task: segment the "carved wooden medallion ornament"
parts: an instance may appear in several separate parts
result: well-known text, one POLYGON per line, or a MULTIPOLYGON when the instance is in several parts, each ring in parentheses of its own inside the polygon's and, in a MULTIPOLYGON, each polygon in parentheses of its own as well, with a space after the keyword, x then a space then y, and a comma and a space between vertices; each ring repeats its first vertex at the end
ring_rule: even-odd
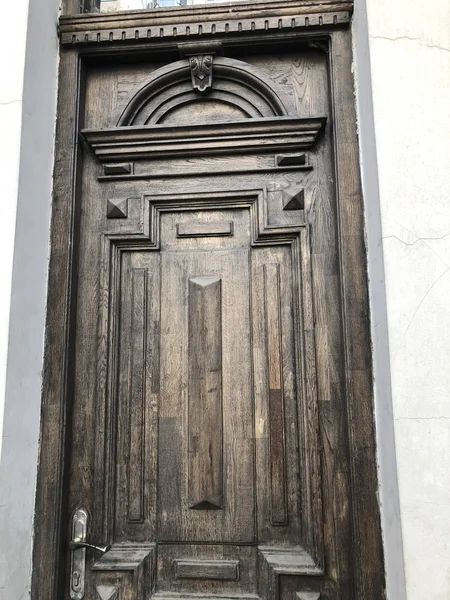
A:
POLYGON ((213 55, 202 55, 198 56, 190 56, 189 61, 191 71, 192 83, 194 89, 202 93, 211 88, 213 75, 213 55))

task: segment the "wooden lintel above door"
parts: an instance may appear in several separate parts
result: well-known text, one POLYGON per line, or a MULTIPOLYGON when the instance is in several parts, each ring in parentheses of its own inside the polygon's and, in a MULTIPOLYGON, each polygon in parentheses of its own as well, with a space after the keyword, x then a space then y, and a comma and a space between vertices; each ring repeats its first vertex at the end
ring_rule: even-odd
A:
POLYGON ((142 43, 170 41, 178 43, 183 40, 187 41, 199 38, 225 36, 225 38, 258 34, 281 33, 336 29, 349 24, 353 8, 353 2, 329 0, 304 2, 289 0, 272 0, 233 5, 232 9, 225 5, 200 6, 180 9, 134 11, 111 13, 96 13, 61 16, 60 27, 61 42, 64 46, 107 45, 138 42, 142 43))
POLYGON ((311 148, 317 140, 326 123, 326 117, 304 118, 277 117, 272 119, 250 120, 198 126, 194 125, 180 126, 175 129, 171 126, 129 127, 81 131, 100 162, 134 160, 149 158, 189 157, 248 153, 261 153, 305 150, 311 148))

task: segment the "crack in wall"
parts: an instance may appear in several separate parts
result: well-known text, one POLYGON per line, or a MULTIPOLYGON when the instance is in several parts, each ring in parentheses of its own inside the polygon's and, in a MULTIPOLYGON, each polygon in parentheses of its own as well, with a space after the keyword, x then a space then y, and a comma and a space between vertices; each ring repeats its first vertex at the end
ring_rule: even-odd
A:
POLYGON ((395 417, 394 420, 396 421, 411 420, 415 421, 436 420, 450 420, 450 416, 429 416, 427 417, 395 417))
POLYGON ((406 40, 418 43, 420 45, 423 47, 441 50, 446 52, 450 52, 450 48, 436 44, 429 44, 425 43, 419 38, 409 36, 405 35, 392 38, 392 37, 376 35, 370 35, 369 37, 372 39, 381 39, 394 42, 402 40, 406 40))
POLYGON ((413 246, 419 242, 422 241, 437 241, 445 239, 445 238, 450 236, 450 232, 441 236, 435 237, 419 237, 413 242, 407 242, 395 235, 384 236, 380 242, 384 240, 391 239, 395 239, 401 243, 407 246, 413 246))
POLYGON ((13 100, 4 102, 0 102, 0 106, 6 106, 21 102, 21 99, 17 99, 13 100))
POLYGON ((434 282, 427 291, 419 303, 406 328, 399 343, 399 346, 394 356, 394 360, 395 360, 402 347, 403 342, 409 330, 411 325, 415 318, 420 308, 428 296, 440 280, 450 271, 450 267, 447 267, 444 271, 434 282))

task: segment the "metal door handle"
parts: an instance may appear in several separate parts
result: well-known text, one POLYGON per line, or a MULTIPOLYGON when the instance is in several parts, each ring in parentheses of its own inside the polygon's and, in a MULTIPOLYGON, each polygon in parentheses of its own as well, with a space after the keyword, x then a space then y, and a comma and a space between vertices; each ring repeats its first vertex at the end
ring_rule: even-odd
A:
POLYGON ((110 550, 111 546, 110 545, 100 546, 99 546, 82 541, 75 540, 71 540, 69 544, 69 549, 73 551, 82 548, 89 548, 93 549, 102 553, 105 553, 110 550))
POLYGON ((74 512, 72 520, 72 531, 71 540, 69 543, 69 547, 71 554, 70 578, 69 583, 70 588, 69 595, 72 600, 82 600, 85 595, 86 557, 86 549, 90 548, 99 552, 104 553, 110 549, 110 545, 100 546, 95 545, 87 542, 88 512, 84 509, 79 509, 74 512))

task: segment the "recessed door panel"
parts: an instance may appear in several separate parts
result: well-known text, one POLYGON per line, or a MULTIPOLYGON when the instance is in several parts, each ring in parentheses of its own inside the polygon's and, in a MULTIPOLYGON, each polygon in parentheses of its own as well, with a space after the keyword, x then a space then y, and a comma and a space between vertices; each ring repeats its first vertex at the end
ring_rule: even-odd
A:
POLYGON ((180 240, 179 245, 170 234, 177 231, 177 225, 189 216, 193 232, 197 223, 201 224, 204 213, 164 213, 161 222, 161 376, 159 432, 158 537, 165 541, 233 542, 252 543, 255 539, 255 507, 253 405, 250 323, 250 285, 249 210, 233 212, 215 211, 209 224, 237 221, 233 237, 221 238, 199 236, 180 240), (239 236, 247 234, 247 249, 240 247, 239 236), (165 244, 166 231, 169 239, 165 244))

